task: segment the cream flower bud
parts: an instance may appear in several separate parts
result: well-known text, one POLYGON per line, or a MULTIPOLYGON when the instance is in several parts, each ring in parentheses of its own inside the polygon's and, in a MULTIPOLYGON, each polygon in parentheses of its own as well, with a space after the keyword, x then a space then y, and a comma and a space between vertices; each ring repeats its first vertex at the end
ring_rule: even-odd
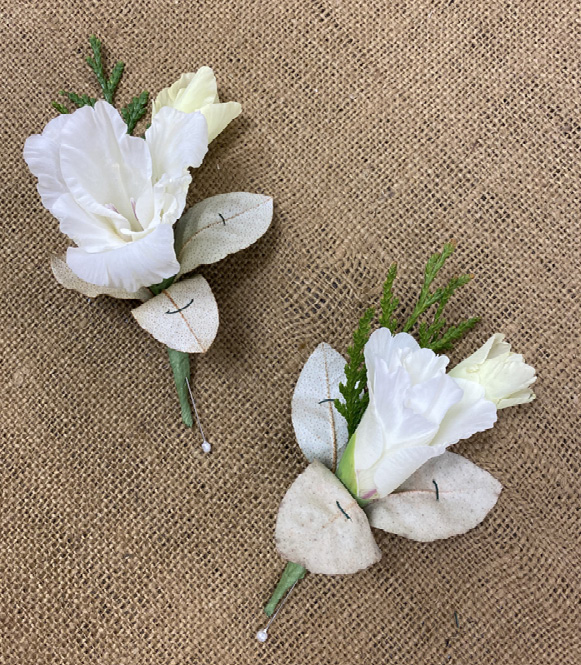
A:
POLYGON ((453 378, 446 373, 448 358, 421 347, 407 332, 393 336, 383 327, 372 334, 365 348, 365 362, 368 375, 369 405, 340 462, 337 475, 352 493, 363 501, 384 497, 395 490, 429 459, 444 453, 447 447, 493 426, 496 420, 496 406, 484 397, 484 389, 473 382, 453 378))
POLYGON ((450 371, 449 375, 456 378, 475 382, 484 387, 486 398, 494 403, 500 409, 515 405, 531 402, 535 397, 530 387, 536 379, 535 369, 524 362, 523 356, 510 351, 510 344, 504 341, 504 335, 497 333, 491 337, 481 348, 450 371))
POLYGON ((218 98, 216 78, 211 68, 204 66, 194 73, 185 73, 171 86, 161 91, 153 103, 152 118, 165 106, 170 106, 184 113, 192 113, 199 110, 204 116, 208 126, 208 143, 215 138, 226 128, 229 123, 241 113, 241 104, 234 102, 220 103, 218 98))

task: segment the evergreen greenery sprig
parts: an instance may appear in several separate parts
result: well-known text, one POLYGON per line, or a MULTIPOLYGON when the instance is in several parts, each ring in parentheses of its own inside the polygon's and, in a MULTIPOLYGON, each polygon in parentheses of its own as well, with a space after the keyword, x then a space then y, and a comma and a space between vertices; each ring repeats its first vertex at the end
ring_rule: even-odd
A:
MULTIPOLYGON (((104 99, 112 105, 115 94, 123 74, 125 65, 122 61, 118 61, 114 66, 110 76, 107 76, 102 55, 102 43, 95 35, 91 35, 89 39, 92 52, 92 56, 87 56, 86 61, 95 75, 103 93, 104 99)), ((127 133, 132 134, 136 125, 146 113, 149 96, 149 92, 145 91, 139 95, 132 98, 131 102, 122 108, 120 112, 128 128, 127 133)), ((61 90, 60 94, 64 96, 78 108, 89 105, 93 107, 98 99, 85 94, 79 95, 73 92, 61 90)), ((53 101, 52 105, 60 114, 67 114, 71 112, 68 107, 57 101, 53 101)))
POLYGON ((121 60, 116 63, 108 79, 106 75, 101 50, 102 43, 95 35, 91 35, 89 39, 91 48, 93 53, 93 57, 87 56, 86 61, 94 73, 102 89, 105 100, 111 104, 113 104, 114 95, 122 76, 124 68, 124 64, 121 60))
POLYGON ((393 334, 397 328, 397 320, 394 316, 395 311, 399 305, 399 299, 393 294, 393 286, 397 272, 397 264, 395 262, 390 266, 386 280, 383 286, 383 294, 380 303, 381 313, 379 319, 379 325, 388 328, 393 334))
MULTIPOLYGON (((448 258, 453 254, 455 247, 453 243, 446 243, 441 252, 431 256, 426 265, 423 284, 416 304, 410 315, 402 327, 403 332, 412 332, 417 326, 417 338, 421 347, 428 348, 438 353, 448 350, 479 322, 479 317, 469 318, 455 325, 448 326, 442 315, 447 304, 456 291, 467 284, 474 277, 468 274, 452 277, 445 286, 432 291, 432 285, 448 258), (430 321, 430 312, 434 313, 430 321)), ((375 311, 372 307, 365 312, 354 334, 353 343, 348 349, 349 359, 345 367, 346 383, 340 385, 339 389, 343 399, 335 399, 334 404, 337 411, 347 420, 349 439, 356 430, 369 403, 369 395, 367 389, 367 374, 364 362, 364 347, 370 336, 375 311)), ((380 303, 379 326, 388 328, 393 335, 399 326, 394 314, 400 303, 399 299, 393 294, 393 287, 397 272, 397 266, 394 262, 389 268, 380 303)))
POLYGON ((346 383, 339 386, 340 392, 344 399, 344 403, 339 399, 334 400, 334 405, 338 412, 346 419, 348 426, 348 436, 351 437, 360 421, 369 403, 369 396, 366 390, 367 378, 367 372, 364 361, 364 347, 371 333, 371 323, 375 314, 374 308, 369 308, 359 322, 358 328, 354 331, 353 343, 348 349, 349 361, 345 366, 346 383))
POLYGON ((146 114, 149 94, 146 90, 138 96, 132 98, 131 102, 122 108, 120 112, 128 128, 127 133, 132 134, 137 122, 146 114))

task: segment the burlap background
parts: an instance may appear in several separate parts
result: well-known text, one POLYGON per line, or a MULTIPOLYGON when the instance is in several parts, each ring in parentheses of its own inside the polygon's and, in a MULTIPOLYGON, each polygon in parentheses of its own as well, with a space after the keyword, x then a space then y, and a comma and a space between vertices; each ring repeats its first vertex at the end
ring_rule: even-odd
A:
POLYGON ((576 376, 579 281, 578 223, 580 195, 579 15, 567 0, 517 2, 285 0, 279 3, 147 1, 62 2, 2 0, 1 54, 2 60, 1 296, 2 512, 2 650, 5 663, 126 665, 287 663, 312 665, 392 663, 579 664, 579 478, 576 376), (304 463, 290 423, 290 398, 300 368, 316 344, 325 340, 344 350, 359 314, 376 299, 389 262, 396 258, 402 267, 399 288, 405 300, 413 297, 425 257, 452 236, 460 246, 450 270, 472 270, 478 278, 451 311, 457 316, 482 313, 485 322, 455 351, 454 361, 500 329, 540 372, 535 404, 503 412, 494 431, 455 448, 493 473, 506 487, 495 510, 482 526, 464 537, 426 546, 376 532, 384 557, 380 564, 356 576, 337 579, 310 576, 300 585, 263 646, 254 637, 264 622, 261 610, 283 568, 272 541, 277 503, 304 463), (245 114, 217 140, 199 173, 191 200, 235 189, 268 193, 277 201, 274 226, 255 247, 204 270, 219 302, 222 328, 209 354, 195 361, 195 387, 214 454, 203 456, 196 436, 182 427, 165 351, 130 318, 131 304, 100 298, 94 302, 59 287, 49 273, 48 254, 66 246, 55 221, 42 207, 21 156, 23 141, 54 116, 49 104, 61 87, 97 92, 83 58, 92 31, 104 39, 110 53, 128 63, 119 102, 147 87, 153 93, 203 63, 215 68, 223 98, 242 101, 245 114))

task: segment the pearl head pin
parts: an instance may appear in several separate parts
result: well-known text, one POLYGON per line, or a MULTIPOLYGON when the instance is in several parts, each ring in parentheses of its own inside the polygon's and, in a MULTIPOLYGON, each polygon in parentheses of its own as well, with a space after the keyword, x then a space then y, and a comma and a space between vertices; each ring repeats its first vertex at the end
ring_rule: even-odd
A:
POLYGON ((210 443, 206 438, 204 434, 192 392, 188 378, 186 376, 185 380, 190 398, 194 411, 198 428, 201 434, 203 440, 201 445, 203 452, 207 454, 211 452, 212 447, 210 443))
POLYGON ((288 598, 292 592, 299 580, 297 580, 290 588, 287 593, 278 606, 276 610, 264 628, 258 631, 256 635, 256 639, 261 643, 267 642, 268 636, 268 630, 285 604, 288 598))

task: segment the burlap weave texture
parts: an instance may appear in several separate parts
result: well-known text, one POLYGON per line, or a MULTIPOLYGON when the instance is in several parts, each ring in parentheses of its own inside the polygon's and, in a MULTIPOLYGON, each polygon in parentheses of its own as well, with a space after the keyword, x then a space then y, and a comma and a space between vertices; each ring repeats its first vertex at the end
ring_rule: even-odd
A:
POLYGON ((573 2, 551 0, 513 2, 454 0, 224 2, 136 1, 65 2, 1 0, 2 148, 0 270, 2 531, 0 535, 2 662, 12 664, 182 665, 420 663, 572 665, 581 662, 579 628, 579 536, 578 385, 580 156, 579 13, 573 2), (368 571, 346 578, 306 577, 262 645, 253 636, 264 623, 261 611, 283 567, 272 542, 276 511, 282 495, 305 464, 292 432, 289 401, 301 366, 319 341, 344 350, 362 310, 377 300, 389 262, 399 261, 401 299, 412 301, 426 256, 453 236, 460 246, 448 271, 473 271, 477 277, 451 309, 452 316, 483 315, 483 323, 453 353, 454 362, 500 330, 539 372, 536 403, 502 412, 496 429, 454 448, 492 473, 505 487, 495 510, 479 528, 462 537, 424 545, 376 532, 384 558, 368 571), (211 285, 220 307, 220 331, 209 353, 194 360, 194 386, 213 453, 204 457, 195 434, 182 427, 165 350, 133 322, 130 303, 101 298, 92 301, 61 288, 50 274, 49 255, 66 247, 55 220, 43 209, 21 155, 24 140, 55 115, 49 105, 62 87, 95 94, 97 89, 83 58, 93 31, 105 41, 108 55, 128 63, 118 98, 122 103, 145 88, 154 93, 203 63, 215 68, 222 99, 241 101, 244 114, 214 142, 203 167, 196 172, 190 202, 226 191, 256 191, 275 197, 275 224, 255 246, 201 271, 211 285))

